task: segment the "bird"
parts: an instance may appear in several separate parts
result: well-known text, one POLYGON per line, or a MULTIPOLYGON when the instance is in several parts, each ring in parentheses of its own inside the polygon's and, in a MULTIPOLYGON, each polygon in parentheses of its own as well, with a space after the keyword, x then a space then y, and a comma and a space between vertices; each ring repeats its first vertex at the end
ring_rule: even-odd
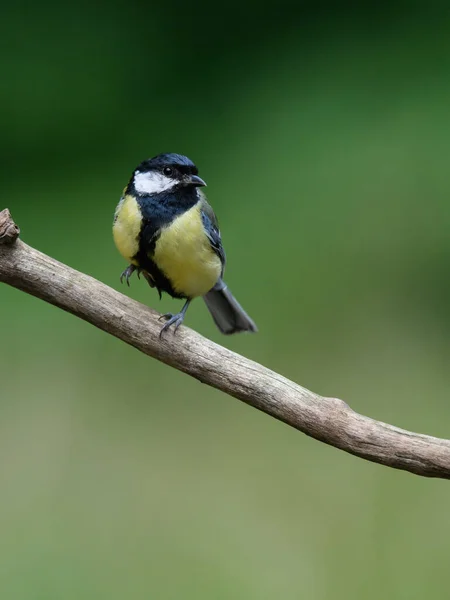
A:
POLYGON ((258 328, 231 293, 223 279, 226 259, 217 219, 201 188, 207 185, 198 174, 198 169, 188 157, 174 153, 164 153, 143 161, 135 168, 115 210, 113 225, 113 239, 119 252, 129 264, 120 277, 122 283, 124 279, 128 285, 131 276, 136 270, 138 277, 142 274, 150 286, 157 289, 160 299, 163 292, 174 298, 186 300, 180 312, 161 315, 165 322, 160 331, 160 338, 172 325, 174 334, 184 320, 188 308, 193 298, 202 297, 218 329, 224 334, 233 334, 239 332, 256 332, 258 328))

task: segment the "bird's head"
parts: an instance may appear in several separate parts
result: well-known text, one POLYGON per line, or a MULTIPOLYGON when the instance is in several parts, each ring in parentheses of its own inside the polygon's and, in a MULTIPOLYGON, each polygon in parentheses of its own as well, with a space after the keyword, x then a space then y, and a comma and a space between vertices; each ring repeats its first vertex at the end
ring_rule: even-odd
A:
POLYGON ((194 163, 187 157, 177 154, 169 153, 171 154, 161 154, 150 159, 143 161, 135 170, 132 177, 132 182, 137 193, 144 195, 151 195, 170 192, 184 187, 189 188, 206 186, 206 184, 198 175, 198 170, 194 163))

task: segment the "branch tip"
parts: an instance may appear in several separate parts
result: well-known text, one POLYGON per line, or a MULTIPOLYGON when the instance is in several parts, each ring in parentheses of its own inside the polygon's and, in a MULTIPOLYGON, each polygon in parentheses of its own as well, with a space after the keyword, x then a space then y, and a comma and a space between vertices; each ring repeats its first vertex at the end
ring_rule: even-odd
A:
POLYGON ((20 230, 13 220, 10 213, 9 209, 5 209, 0 212, 0 244, 9 245, 14 243, 19 236, 20 230))

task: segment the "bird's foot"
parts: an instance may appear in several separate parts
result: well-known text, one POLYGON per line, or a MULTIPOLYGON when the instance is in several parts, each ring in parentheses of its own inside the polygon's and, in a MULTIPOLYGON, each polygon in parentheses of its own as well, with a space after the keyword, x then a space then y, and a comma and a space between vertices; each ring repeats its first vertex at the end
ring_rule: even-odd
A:
POLYGON ((167 319, 167 321, 161 329, 159 336, 161 339, 164 333, 174 324, 174 328, 173 330, 174 334, 182 323, 184 319, 185 314, 182 310, 181 312, 176 314, 167 313, 163 315, 159 318, 160 322, 163 319, 167 319))
POLYGON ((184 319, 187 309, 191 301, 190 299, 187 299, 182 309, 179 313, 175 314, 169 313, 162 315, 158 320, 167 319, 167 321, 160 331, 159 337, 161 338, 163 333, 170 327, 174 324, 174 334, 182 323, 184 319))
POLYGON ((120 277, 120 280, 122 284, 125 277, 125 280, 128 286, 130 286, 129 281, 130 278, 133 273, 137 270, 138 270, 138 276, 140 270, 134 265, 130 264, 122 273, 120 277))
POLYGON ((137 275, 140 280, 141 273, 151 288, 156 288, 158 292, 160 300, 162 297, 162 293, 160 289, 156 285, 151 275, 146 271, 134 265, 130 264, 122 273, 120 277, 121 284, 123 283, 124 277, 128 286, 130 286, 129 280, 132 274, 137 270, 137 275))

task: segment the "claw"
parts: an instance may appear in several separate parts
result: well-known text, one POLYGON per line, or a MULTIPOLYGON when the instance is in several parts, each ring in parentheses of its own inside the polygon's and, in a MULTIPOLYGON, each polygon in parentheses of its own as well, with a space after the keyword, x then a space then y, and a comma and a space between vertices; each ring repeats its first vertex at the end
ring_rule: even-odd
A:
POLYGON ((143 270, 141 271, 144 278, 146 280, 150 287, 155 287, 155 284, 153 279, 149 273, 147 271, 143 270))
POLYGON ((168 313, 161 315, 158 319, 158 321, 165 319, 169 320, 173 318, 173 313, 168 313))
POLYGON ((174 334, 183 321, 184 317, 185 316, 180 313, 173 315, 169 313, 168 315, 164 315, 164 317, 169 317, 168 320, 161 329, 159 336, 161 339, 163 334, 163 333, 167 331, 173 324, 174 326, 174 334))
POLYGON ((154 279, 151 276, 147 271, 142 270, 143 277, 144 277, 151 288, 156 288, 159 295, 159 298, 161 301, 162 297, 162 293, 160 288, 156 286, 154 279))
POLYGON ((177 330, 182 323, 184 319, 186 312, 190 302, 190 300, 187 300, 183 307, 181 311, 177 314, 167 313, 161 316, 158 320, 167 319, 167 321, 161 329, 159 336, 161 339, 164 332, 168 330, 174 324, 174 331, 173 329, 174 335, 177 330))
POLYGON ((129 288, 130 285, 129 280, 131 276, 137 268, 137 267, 133 265, 129 265, 122 273, 120 277, 120 280, 122 284, 123 282, 124 277, 129 288))
POLYGON ((162 298, 162 294, 161 289, 157 287, 151 275, 146 271, 134 265, 130 264, 122 273, 120 276, 121 283, 123 283, 124 277, 129 288, 130 285, 129 280, 132 274, 137 270, 137 275, 140 280, 141 273, 151 288, 156 288, 158 292, 160 301, 162 298))
MULTIPOLYGON (((121 283, 123 283, 124 277, 128 286, 130 286, 129 280, 132 274, 137 270, 137 275, 140 280, 141 273, 151 288, 156 287, 155 283, 153 279, 149 273, 141 268, 131 264, 124 270, 120 276, 121 283)), ((158 287, 157 289, 160 300, 162 297, 161 291, 158 287)))

